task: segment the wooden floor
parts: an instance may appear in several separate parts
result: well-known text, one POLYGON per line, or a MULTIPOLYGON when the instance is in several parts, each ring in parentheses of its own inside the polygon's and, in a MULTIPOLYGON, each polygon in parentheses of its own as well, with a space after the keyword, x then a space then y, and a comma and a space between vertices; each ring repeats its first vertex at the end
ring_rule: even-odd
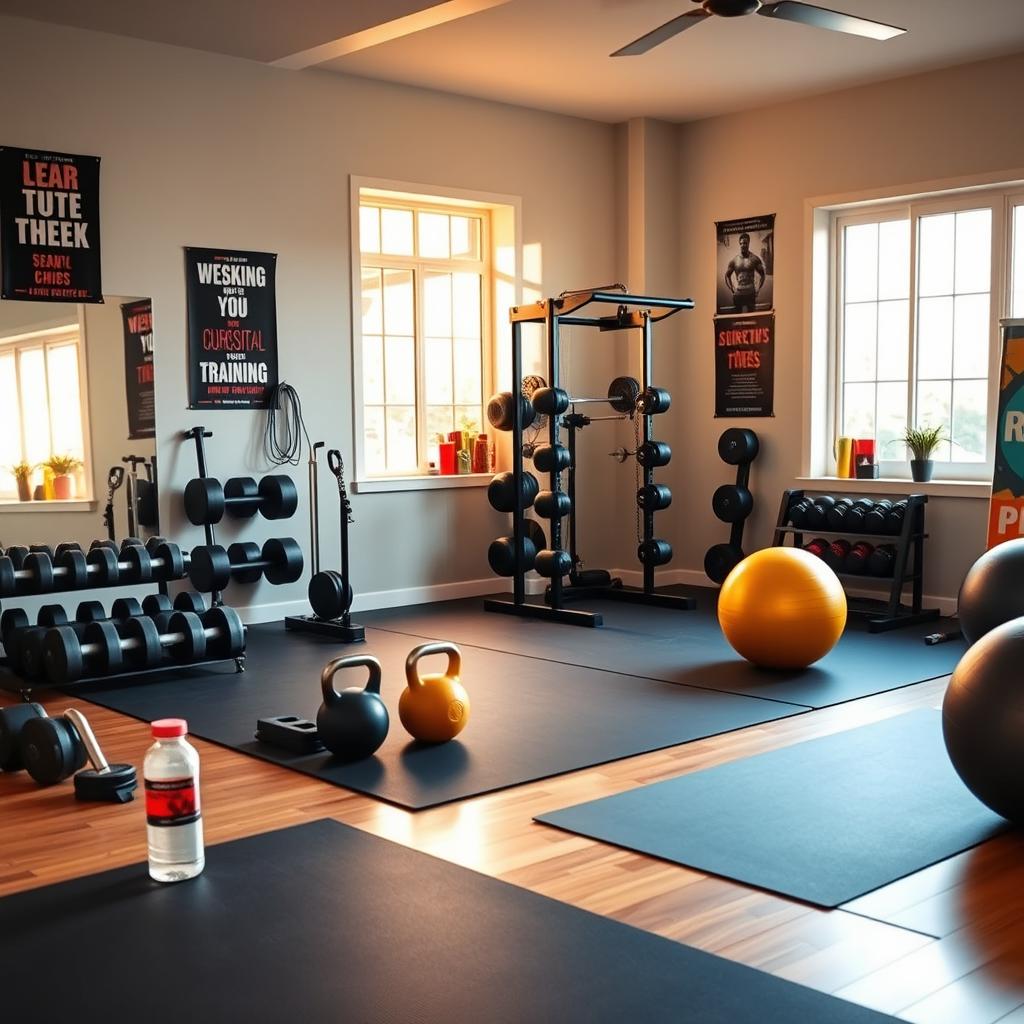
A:
MULTIPOLYGON (((384 837, 546 895, 915 1022, 934 1024, 1024 1024, 1024 839, 1011 833, 854 902, 845 909, 826 911, 533 823, 533 815, 920 708, 939 705, 946 680, 935 681, 427 811, 412 813, 198 740, 202 760, 204 816, 208 844, 328 816, 384 837), (922 927, 943 937, 936 939, 917 931, 922 927)), ((145 859, 145 819, 141 800, 122 806, 80 804, 74 800, 70 783, 42 790, 23 774, 0 776, 0 896, 145 859)), ((74 700, 88 715, 110 759, 139 765, 150 740, 146 724, 74 700)), ((45 701, 53 711, 70 705, 66 698, 45 701)))

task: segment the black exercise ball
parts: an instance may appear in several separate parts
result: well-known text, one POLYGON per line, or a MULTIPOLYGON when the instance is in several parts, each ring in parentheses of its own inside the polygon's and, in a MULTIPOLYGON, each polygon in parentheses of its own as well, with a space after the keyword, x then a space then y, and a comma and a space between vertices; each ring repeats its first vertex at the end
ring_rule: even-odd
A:
POLYGON ((996 626, 1024 615, 1024 539, 1016 539, 999 544, 986 552, 977 560, 968 572, 961 587, 958 600, 958 612, 962 631, 969 644, 973 644, 996 626))
POLYGON ((1019 669, 1024 660, 1024 618, 1018 618, 993 628, 967 651, 954 671, 944 699, 942 714, 943 732, 947 750, 955 770, 971 792, 995 812, 1017 823, 1024 823, 1024 684, 1019 669))

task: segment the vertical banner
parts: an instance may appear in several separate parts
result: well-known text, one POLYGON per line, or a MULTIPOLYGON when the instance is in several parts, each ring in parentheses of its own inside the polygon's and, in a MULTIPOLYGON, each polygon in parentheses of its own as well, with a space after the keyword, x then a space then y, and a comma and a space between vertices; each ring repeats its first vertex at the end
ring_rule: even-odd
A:
POLYGON ((774 381, 775 320, 773 312, 749 316, 715 316, 715 371, 716 417, 773 417, 774 381))
POLYGON ((128 438, 132 440, 155 437, 155 406, 152 310, 151 300, 147 298, 121 305, 124 343, 125 389, 127 405, 128 438))
POLYGON ((995 461, 989 518, 987 547, 992 547, 1004 541, 1024 536, 1024 319, 1001 320, 1002 348, 999 401, 996 425, 995 461))
POLYGON ((202 248, 186 248, 190 409, 233 408, 267 408, 270 391, 278 381, 275 269, 277 254, 202 248))
POLYGON ((100 158, 95 157, 0 147, 0 298, 49 302, 102 303, 99 203, 100 158))
POLYGON ((748 314, 771 310, 774 304, 774 214, 716 222, 717 252, 717 314, 748 314))

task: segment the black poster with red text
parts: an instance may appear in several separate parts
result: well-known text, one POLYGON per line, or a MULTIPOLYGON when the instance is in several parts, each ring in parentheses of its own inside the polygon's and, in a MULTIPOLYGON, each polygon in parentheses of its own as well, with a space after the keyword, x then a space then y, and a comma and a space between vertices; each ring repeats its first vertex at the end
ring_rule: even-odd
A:
POLYGON ((128 436, 131 440, 155 437, 155 405, 152 306, 150 298, 121 305, 124 343, 125 389, 127 404, 128 436))
POLYGON ((100 158, 0 146, 0 296, 4 299, 51 302, 102 303, 99 206, 100 158))
POLYGON ((267 408, 270 392, 278 381, 275 269, 277 254, 186 247, 189 381, 189 409, 240 408, 267 408))
POLYGON ((773 313, 745 316, 715 316, 716 417, 773 417, 775 318, 773 313))

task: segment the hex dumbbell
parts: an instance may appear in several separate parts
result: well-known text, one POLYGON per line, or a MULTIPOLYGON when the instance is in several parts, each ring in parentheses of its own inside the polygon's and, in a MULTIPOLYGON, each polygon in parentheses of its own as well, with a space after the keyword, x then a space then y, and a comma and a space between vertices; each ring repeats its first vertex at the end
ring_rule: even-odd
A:
POLYGON ((195 478, 187 483, 184 493, 184 502, 187 518, 195 525, 208 525, 220 522, 226 512, 234 518, 251 518, 259 511, 264 518, 271 520, 290 518, 297 510, 298 494, 294 482, 286 475, 264 476, 258 483, 252 478, 230 478, 223 485, 215 478, 195 478))
POLYGON ((266 541, 261 548, 254 543, 235 543, 226 549, 220 545, 200 546, 193 549, 191 553, 189 573, 192 584, 197 590, 207 593, 224 589, 233 579, 240 583, 254 583, 264 576, 270 584, 277 585, 294 582, 302 576, 303 560, 300 546, 293 538, 275 538, 266 541))

